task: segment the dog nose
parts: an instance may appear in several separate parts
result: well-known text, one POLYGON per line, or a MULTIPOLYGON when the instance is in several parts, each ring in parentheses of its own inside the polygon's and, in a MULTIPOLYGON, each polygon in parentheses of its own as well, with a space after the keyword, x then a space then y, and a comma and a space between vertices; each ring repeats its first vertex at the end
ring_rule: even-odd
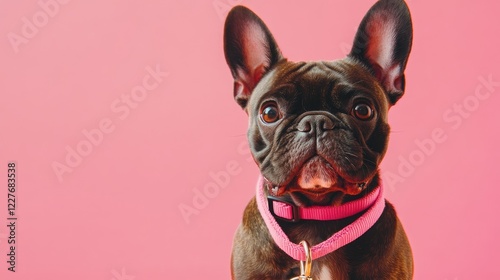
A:
POLYGON ((317 115, 307 115, 302 118, 299 122, 297 126, 298 131, 308 133, 315 133, 318 135, 328 130, 333 130, 334 126, 334 124, 332 120, 328 117, 323 115, 319 115, 315 114, 317 115))

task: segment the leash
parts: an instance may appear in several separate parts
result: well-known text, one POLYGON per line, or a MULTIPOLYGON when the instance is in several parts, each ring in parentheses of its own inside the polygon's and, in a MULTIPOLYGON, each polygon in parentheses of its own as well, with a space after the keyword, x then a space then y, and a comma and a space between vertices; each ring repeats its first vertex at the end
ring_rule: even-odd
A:
MULTIPOLYGON (((375 224, 381 215, 385 207, 385 202, 383 194, 383 186, 381 185, 373 192, 368 195, 368 199, 363 198, 340 206, 327 206, 323 207, 317 206, 308 208, 320 207, 311 211, 305 210, 305 212, 322 212, 320 208, 329 213, 328 215, 318 215, 332 218, 345 217, 346 213, 356 213, 351 209, 360 210, 372 196, 375 198, 372 204, 367 208, 366 212, 353 222, 334 234, 326 240, 311 247, 310 252, 302 245, 296 244, 290 241, 277 222, 270 210, 273 206, 269 203, 264 191, 263 177, 259 176, 257 187, 256 201, 260 213, 273 239, 279 248, 295 260, 301 261, 301 268, 303 260, 307 263, 308 255, 312 261, 326 255, 355 240, 362 235, 375 224)), ((299 280, 313 280, 308 278, 296 278, 299 280)), ((298 209, 309 209, 304 207, 298 209)), ((307 219, 303 216, 302 219, 307 219)))

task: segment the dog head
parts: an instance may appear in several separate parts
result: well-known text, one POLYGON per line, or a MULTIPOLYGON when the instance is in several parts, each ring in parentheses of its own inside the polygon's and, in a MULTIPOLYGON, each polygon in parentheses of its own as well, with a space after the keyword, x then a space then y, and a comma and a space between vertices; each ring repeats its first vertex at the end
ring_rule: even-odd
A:
POLYGON ((229 12, 225 25, 224 44, 225 56, 234 80, 234 98, 249 116, 248 138, 252 154, 268 184, 269 190, 275 195, 289 194, 298 205, 339 203, 345 197, 360 195, 365 190, 377 185, 378 166, 386 152, 390 128, 387 122, 388 110, 403 96, 405 85, 404 73, 412 43, 412 25, 408 8, 403 0, 380 0, 371 8, 363 19, 356 34, 351 52, 346 58, 334 61, 304 62, 292 62, 284 58, 270 31, 259 17, 245 7, 237 6, 229 12))

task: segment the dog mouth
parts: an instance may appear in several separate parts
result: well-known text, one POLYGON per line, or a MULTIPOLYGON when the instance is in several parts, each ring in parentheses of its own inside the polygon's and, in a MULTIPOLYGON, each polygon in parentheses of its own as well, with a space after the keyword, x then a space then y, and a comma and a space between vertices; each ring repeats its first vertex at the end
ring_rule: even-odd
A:
POLYGON ((334 168, 327 160, 320 156, 314 156, 309 160, 305 162, 298 173, 297 178, 297 185, 302 189, 315 193, 321 193, 325 189, 329 189, 336 185, 338 175, 334 168))
POLYGON ((304 162, 302 166, 292 175, 293 177, 288 184, 280 186, 272 185, 269 189, 270 193, 274 195, 279 196, 289 193, 298 204, 313 204, 317 205, 326 204, 331 204, 341 200, 346 195, 358 195, 364 190, 368 180, 357 182, 351 182, 342 177, 339 173, 339 168, 323 157, 316 155, 304 162))

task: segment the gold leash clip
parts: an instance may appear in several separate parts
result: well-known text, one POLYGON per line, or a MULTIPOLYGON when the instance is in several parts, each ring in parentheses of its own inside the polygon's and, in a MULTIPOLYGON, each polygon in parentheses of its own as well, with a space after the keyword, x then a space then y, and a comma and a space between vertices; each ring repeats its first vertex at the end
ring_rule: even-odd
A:
POLYGON ((307 241, 302 241, 299 243, 303 246, 305 253, 306 257, 306 261, 300 261, 300 267, 301 275, 293 278, 289 280, 313 280, 311 276, 310 277, 312 265, 311 249, 307 241))

